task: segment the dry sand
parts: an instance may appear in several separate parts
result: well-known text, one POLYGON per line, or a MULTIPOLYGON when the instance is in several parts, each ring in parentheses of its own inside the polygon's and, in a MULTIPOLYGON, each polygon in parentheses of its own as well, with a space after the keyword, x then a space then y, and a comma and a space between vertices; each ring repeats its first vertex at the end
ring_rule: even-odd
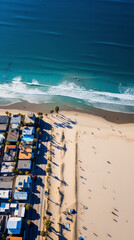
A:
MULTIPOLYGON (((103 240, 108 239, 119 240, 134 239, 134 234, 133 230, 134 222, 134 187, 134 127, 133 123, 124 124, 125 120, 117 119, 116 114, 112 114, 118 123, 114 123, 107 121, 108 117, 103 118, 88 114, 73 112, 62 112, 57 116, 53 116, 48 118, 44 117, 44 121, 52 122, 54 129, 53 135, 54 139, 53 146, 54 155, 52 167, 50 203, 50 208, 51 216, 53 231, 50 235, 51 239, 77 240, 80 235, 85 239, 98 239, 103 240), (70 207, 77 209, 77 214, 74 214, 71 220, 66 220, 66 216, 63 212, 70 207), (70 231, 65 230, 66 223, 70 223, 70 231), (58 188, 59 186, 62 197, 62 202, 60 201, 58 188), (77 224, 74 223, 77 219, 77 224)), ((0 114, 4 113, 6 110, 1 110, 0 114)))

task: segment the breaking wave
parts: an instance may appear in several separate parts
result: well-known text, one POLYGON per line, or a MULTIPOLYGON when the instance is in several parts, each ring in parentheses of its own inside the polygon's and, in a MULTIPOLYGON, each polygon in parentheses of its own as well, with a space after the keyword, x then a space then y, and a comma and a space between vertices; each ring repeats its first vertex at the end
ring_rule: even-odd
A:
POLYGON ((56 96, 67 97, 82 101, 83 102, 88 105, 90 104, 93 106, 105 109, 105 105, 123 106, 130 107, 134 107, 134 88, 131 88, 125 87, 122 92, 118 93, 102 92, 101 91, 87 90, 85 88, 81 87, 74 83, 65 81, 62 83, 56 86, 44 85, 40 85, 38 81, 34 79, 33 79, 31 83, 26 82, 22 82, 22 78, 23 77, 19 76, 15 78, 14 78, 11 83, 6 83, 0 84, 0 98, 7 99, 11 99, 15 101, 21 101, 25 100, 31 103, 46 103, 51 102, 53 97, 56 96))

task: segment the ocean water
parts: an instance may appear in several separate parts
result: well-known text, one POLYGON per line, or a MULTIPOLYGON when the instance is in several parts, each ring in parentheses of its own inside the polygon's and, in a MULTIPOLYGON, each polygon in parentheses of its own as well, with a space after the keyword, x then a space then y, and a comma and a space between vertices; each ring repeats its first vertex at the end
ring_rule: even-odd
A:
POLYGON ((134 113, 134 0, 41 0, 0 0, 0 105, 23 101, 25 100, 31 103, 49 103, 61 105, 73 106, 83 109, 89 109, 92 107, 122 112, 127 112, 134 113))

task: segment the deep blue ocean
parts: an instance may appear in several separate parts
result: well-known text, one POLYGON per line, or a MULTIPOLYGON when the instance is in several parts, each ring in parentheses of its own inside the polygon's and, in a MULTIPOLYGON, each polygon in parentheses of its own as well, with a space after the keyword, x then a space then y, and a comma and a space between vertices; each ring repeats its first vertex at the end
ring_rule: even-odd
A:
POLYGON ((134 112, 134 0, 50 0, 0 0, 0 105, 13 103, 25 100, 31 103, 49 103, 63 105, 74 106, 78 108, 90 108, 90 106, 109 110, 125 112, 134 112))

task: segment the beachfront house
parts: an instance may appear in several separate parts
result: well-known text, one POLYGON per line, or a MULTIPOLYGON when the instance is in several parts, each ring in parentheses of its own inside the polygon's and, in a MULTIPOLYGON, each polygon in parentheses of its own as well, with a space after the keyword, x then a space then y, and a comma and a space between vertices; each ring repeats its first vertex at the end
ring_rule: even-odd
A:
POLYGON ((10 128, 8 132, 7 138, 7 142, 8 141, 11 143, 16 143, 18 141, 19 135, 19 130, 18 129, 14 129, 10 128))
POLYGON ((21 127, 22 132, 22 136, 27 136, 34 135, 35 131, 35 127, 27 126, 22 128, 21 127))
POLYGON ((10 206, 10 210, 12 214, 12 216, 21 217, 23 217, 21 218, 25 217, 25 203, 11 203, 10 206))
POLYGON ((33 158, 34 154, 33 152, 33 148, 32 145, 26 144, 24 142, 20 145, 19 149, 20 147, 19 154, 19 160, 25 160, 23 159, 27 160, 31 160, 29 159, 33 158))
POLYGON ((16 162, 2 162, 1 165, 1 174, 9 174, 13 173, 16 165, 16 162))
POLYGON ((7 116, 0 116, 0 132, 6 132, 8 127, 9 121, 9 117, 7 116))
POLYGON ((1 202, 3 203, 0 204, 0 214, 9 214, 10 210, 10 203, 1 202))
POLYGON ((30 171, 31 170, 32 162, 31 160, 20 160, 19 159, 17 168, 23 172, 28 171, 30 171))
POLYGON ((28 199, 28 192, 23 192, 15 191, 14 194, 14 200, 19 201, 27 201, 28 199))
POLYGON ((31 112, 29 112, 27 116, 25 118, 25 124, 28 126, 34 126, 35 124, 35 114, 31 112))
POLYGON ((4 154, 3 161, 16 161, 17 159, 17 155, 18 147, 15 145, 6 145, 4 150, 4 154))
POLYGON ((13 185, 13 177, 7 176, 0 176, 0 189, 12 189, 13 185))
POLYGON ((0 199, 9 199, 11 195, 11 191, 9 190, 0 190, 0 199))
POLYGON ((11 118, 11 122, 10 122, 11 124, 11 128, 14 129, 18 129, 18 127, 21 123, 21 116, 19 115, 13 115, 11 118))
POLYGON ((21 230, 22 222, 22 218, 20 217, 9 217, 8 221, 7 222, 7 226, 8 234, 16 234, 14 235, 20 234, 21 230))
POLYGON ((32 181, 30 176, 28 175, 19 175, 16 177, 15 188, 16 189, 19 191, 23 191, 24 190, 25 191, 26 189, 26 191, 30 190, 31 185, 32 181))

